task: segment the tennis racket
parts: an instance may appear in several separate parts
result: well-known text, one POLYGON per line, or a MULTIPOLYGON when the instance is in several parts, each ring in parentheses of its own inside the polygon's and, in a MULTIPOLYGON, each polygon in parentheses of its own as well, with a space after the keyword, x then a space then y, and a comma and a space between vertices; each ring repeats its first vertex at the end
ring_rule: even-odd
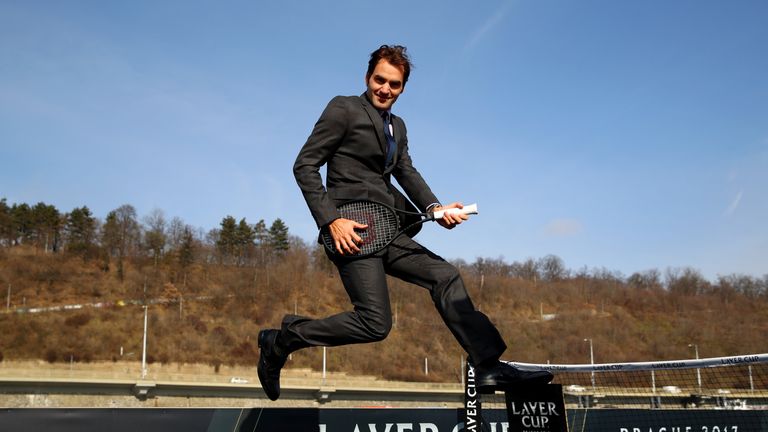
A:
POLYGON ((360 251, 351 255, 347 253, 342 254, 336 248, 328 227, 323 227, 320 232, 321 242, 328 251, 337 256, 352 257, 363 257, 371 255, 388 246, 394 239, 414 226, 430 221, 441 219, 446 213, 465 214, 478 214, 477 204, 467 205, 461 209, 455 208, 424 213, 410 212, 396 209, 386 204, 374 201, 364 200, 354 200, 337 207, 340 217, 351 220, 367 225, 367 229, 356 231, 363 240, 357 244, 360 251), (420 219, 404 227, 400 223, 399 213, 419 218, 420 219))

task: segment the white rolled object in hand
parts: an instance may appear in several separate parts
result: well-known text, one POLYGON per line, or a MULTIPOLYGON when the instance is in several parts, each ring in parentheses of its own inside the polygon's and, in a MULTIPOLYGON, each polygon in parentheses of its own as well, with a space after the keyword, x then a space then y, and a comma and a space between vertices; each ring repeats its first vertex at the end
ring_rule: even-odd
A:
POLYGON ((476 202, 475 204, 467 205, 460 209, 458 208, 453 208, 442 210, 435 211, 433 214, 435 219, 441 219, 446 213, 451 214, 478 214, 478 208, 476 202))

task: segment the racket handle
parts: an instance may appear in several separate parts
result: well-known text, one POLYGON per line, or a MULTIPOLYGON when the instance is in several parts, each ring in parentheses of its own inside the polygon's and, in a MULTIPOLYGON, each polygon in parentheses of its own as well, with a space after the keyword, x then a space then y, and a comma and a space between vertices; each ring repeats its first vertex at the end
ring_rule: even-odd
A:
POLYGON ((470 204, 472 205, 467 205, 460 209, 458 208, 452 208, 444 210, 438 210, 433 213, 435 219, 441 219, 445 213, 456 214, 478 214, 477 204, 470 204))

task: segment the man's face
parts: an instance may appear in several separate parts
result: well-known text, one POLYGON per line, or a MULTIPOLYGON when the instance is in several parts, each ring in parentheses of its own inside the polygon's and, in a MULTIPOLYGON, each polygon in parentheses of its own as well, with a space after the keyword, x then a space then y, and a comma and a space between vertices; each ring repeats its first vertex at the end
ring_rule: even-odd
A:
POLYGON ((394 66, 385 60, 380 60, 373 70, 372 74, 366 76, 367 93, 370 100, 376 109, 381 110, 389 110, 404 89, 404 76, 401 68, 394 66))

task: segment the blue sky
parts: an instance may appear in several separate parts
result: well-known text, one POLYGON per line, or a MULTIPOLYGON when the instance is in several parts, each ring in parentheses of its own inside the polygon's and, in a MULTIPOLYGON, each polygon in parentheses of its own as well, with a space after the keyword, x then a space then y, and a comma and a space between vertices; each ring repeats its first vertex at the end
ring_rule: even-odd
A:
POLYGON ((590 1, 381 2, 133 1, 0 1, 0 195, 12 203, 45 201, 65 212, 87 204, 98 217, 127 202, 143 216, 157 208, 208 231, 228 215, 250 221, 284 219, 292 233, 311 242, 317 232, 290 171, 294 158, 326 103, 336 94, 361 94, 368 54, 384 42, 407 45, 416 67, 394 111, 406 119, 413 161, 442 201, 478 202, 481 214, 454 231, 426 226, 418 240, 446 258, 502 258, 509 262, 555 253, 572 269, 604 267, 624 273, 690 265, 709 278, 738 272, 759 277, 768 273, 768 59, 768 1, 590 1))

